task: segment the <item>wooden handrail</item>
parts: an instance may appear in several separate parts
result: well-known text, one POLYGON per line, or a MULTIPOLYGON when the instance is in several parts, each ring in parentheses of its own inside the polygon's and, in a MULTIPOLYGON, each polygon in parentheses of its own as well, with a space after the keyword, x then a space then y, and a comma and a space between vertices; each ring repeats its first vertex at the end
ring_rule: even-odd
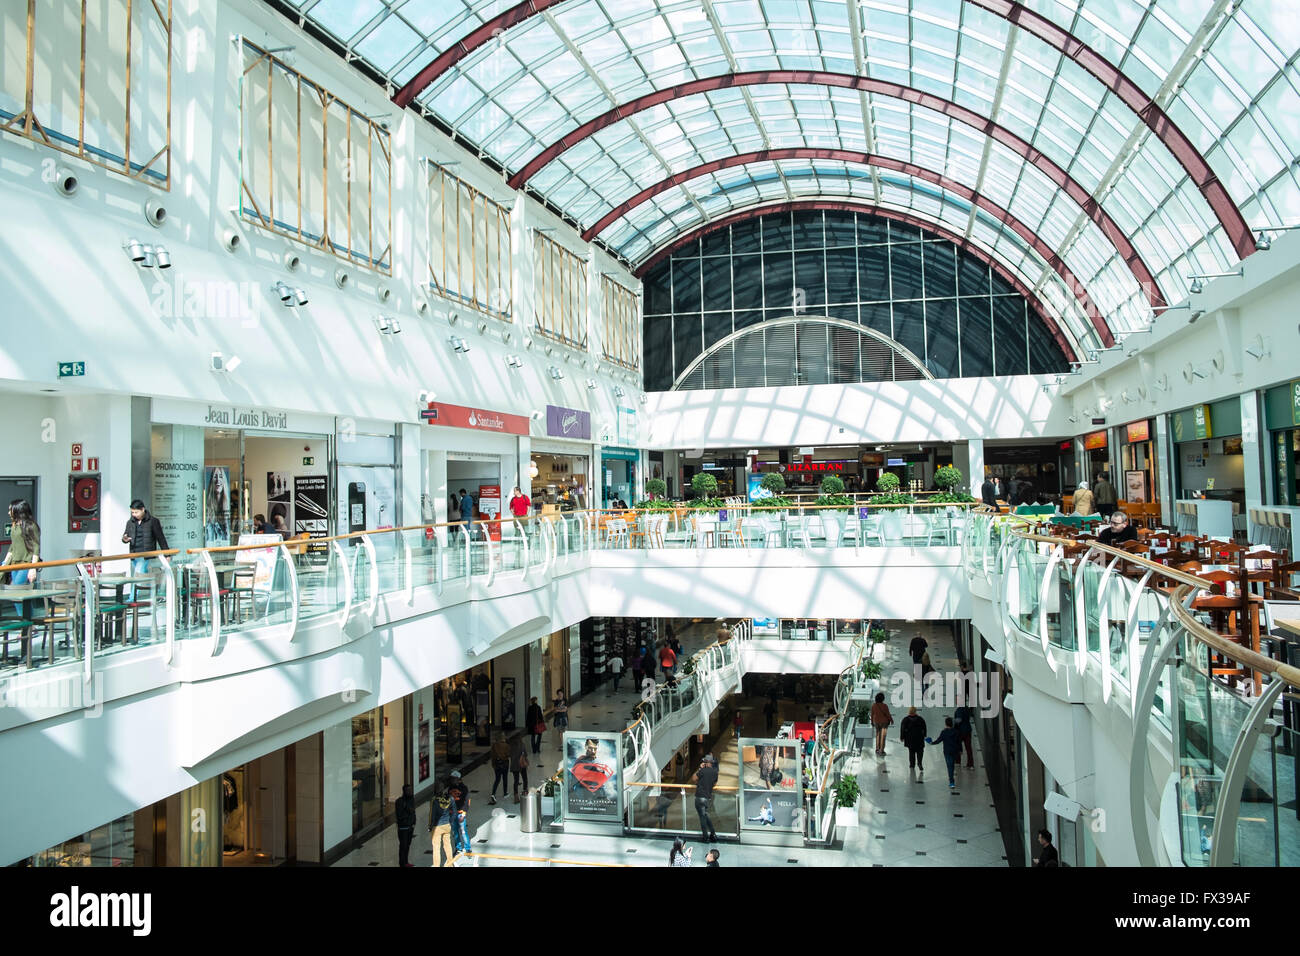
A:
POLYGON ((137 553, 130 553, 66 559, 18 564, 9 564, 0 566, 0 572, 4 572, 24 570, 35 570, 84 564, 93 564, 113 561, 162 556, 173 556, 180 553, 179 549, 169 549, 137 553))
POLYGON ((1216 633, 1197 620, 1183 604, 1191 589, 1191 585, 1185 585, 1175 590, 1171 598, 1171 610, 1180 623, 1194 638, 1239 663, 1256 671, 1271 674, 1295 687, 1300 689, 1300 668, 1276 661, 1239 644, 1224 635, 1216 633))
POLYGON ((1042 535, 1016 532, 1018 537, 1037 542, 1084 548, 1119 557, 1135 565, 1152 570, 1183 585, 1208 591, 1211 582, 1144 557, 1103 544, 1093 540, 1082 542, 1073 539, 1042 535))

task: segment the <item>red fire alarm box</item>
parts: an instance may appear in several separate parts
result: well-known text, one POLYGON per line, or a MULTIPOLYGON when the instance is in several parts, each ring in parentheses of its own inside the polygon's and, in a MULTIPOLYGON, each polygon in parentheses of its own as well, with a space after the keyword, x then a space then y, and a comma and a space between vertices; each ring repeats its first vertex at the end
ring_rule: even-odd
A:
POLYGON ((69 532, 98 532, 100 528, 100 479, 98 475, 74 474, 69 476, 69 532))

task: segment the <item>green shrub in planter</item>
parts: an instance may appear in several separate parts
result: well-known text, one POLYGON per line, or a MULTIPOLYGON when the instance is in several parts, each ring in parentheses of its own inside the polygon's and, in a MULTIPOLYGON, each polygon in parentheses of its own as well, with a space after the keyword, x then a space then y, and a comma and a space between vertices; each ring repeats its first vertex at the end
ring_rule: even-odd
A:
POLYGON ((858 707, 857 716, 857 721, 859 725, 867 726, 870 725, 870 717, 871 705, 864 703, 860 703, 858 707))
POLYGON ((635 506, 636 510, 659 511, 673 511, 677 506, 674 502, 661 498, 658 498, 639 502, 635 506))
POLYGON ((654 500, 665 497, 667 493, 667 486, 665 480, 658 478, 653 478, 646 481, 645 485, 645 489, 651 500, 654 500))
POLYGON ((822 494, 816 499, 816 504, 822 507, 851 506, 854 500, 851 496, 844 494, 844 482, 836 475, 827 475, 822 478, 821 487, 822 494))
POLYGON ((837 797, 837 805, 842 808, 853 808, 860 797, 860 788, 855 775, 851 774, 844 774, 835 785, 837 797))
POLYGON ((951 492, 963 483, 963 476, 961 471, 952 465, 943 465, 935 471, 934 484, 940 491, 951 492))
POLYGON ((866 680, 879 680, 882 673, 882 665, 878 662, 870 660, 863 662, 861 669, 862 677, 866 680))
POLYGON ((876 491, 883 493, 888 493, 897 492, 900 487, 900 480, 897 475, 890 472, 882 472, 876 483, 876 491))
POLYGON ((717 479, 712 475, 705 472, 699 472, 692 477, 691 486, 696 498, 713 498, 717 491, 717 479))
POLYGON ((778 472, 770 472, 762 475, 759 483, 759 487, 770 492, 775 496, 779 496, 783 494, 786 488, 786 481, 784 475, 778 472))
POLYGON ((869 635, 871 643, 884 643, 887 639, 887 630, 881 627, 876 628, 870 628, 869 635))

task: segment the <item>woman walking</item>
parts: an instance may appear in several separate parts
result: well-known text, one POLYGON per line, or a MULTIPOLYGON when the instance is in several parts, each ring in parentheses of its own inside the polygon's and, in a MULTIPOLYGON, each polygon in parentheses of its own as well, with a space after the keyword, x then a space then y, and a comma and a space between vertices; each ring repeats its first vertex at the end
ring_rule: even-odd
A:
POLYGON ((541 741, 544 733, 545 727, 544 715, 536 697, 531 697, 529 706, 525 716, 525 723, 531 738, 531 749, 533 754, 539 754, 541 741))
POLYGON ((886 754, 885 743, 888 729, 893 723, 892 714, 884 701, 884 693, 877 693, 870 712, 871 720, 875 730, 876 748, 876 754, 882 756, 886 754))
POLYGON ((567 728, 568 722, 567 717, 568 709, 567 701, 563 689, 559 689, 553 701, 553 725, 556 731, 556 745, 559 749, 563 744, 563 735, 567 728))
POLYGON ((669 865, 673 867, 687 867, 691 866, 691 860, 692 848, 686 847, 683 838, 677 837, 670 851, 669 860, 669 865))
POLYGON ((491 759, 494 772, 494 780, 489 799, 490 804, 496 804, 496 790, 499 782, 501 788, 503 799, 506 795, 510 765, 510 747, 503 733, 498 731, 495 736, 490 751, 491 759))

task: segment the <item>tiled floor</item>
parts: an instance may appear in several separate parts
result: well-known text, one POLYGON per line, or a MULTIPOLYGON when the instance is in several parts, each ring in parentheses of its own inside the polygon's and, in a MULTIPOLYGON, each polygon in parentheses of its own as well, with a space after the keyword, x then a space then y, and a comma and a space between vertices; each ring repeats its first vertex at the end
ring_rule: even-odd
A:
MULTIPOLYGON (((974 770, 957 769, 957 790, 949 791, 940 747, 927 748, 924 780, 908 769, 907 752, 898 741, 896 723, 883 758, 873 755, 870 741, 857 769, 864 796, 859 804, 859 827, 845 831, 842 850, 720 844, 723 866, 1007 866, 976 736, 974 770)), ((476 859, 462 859, 459 865, 495 866, 598 865, 666 866, 669 840, 579 835, 545 831, 531 835, 519 832, 518 807, 508 797, 491 806, 487 798, 494 774, 486 765, 466 775, 472 792, 469 819, 476 859)), ((627 679, 619 695, 602 689, 570 706, 570 730, 622 730, 636 698, 627 679)), ((932 661, 941 674, 956 669, 955 652, 946 626, 933 627, 913 624, 892 637, 883 667, 886 676, 910 663, 905 647, 917 629, 929 640, 932 661)), ((342 866, 394 866, 398 858, 396 828, 391 826, 334 864, 342 866)), ((549 731, 529 780, 534 783, 559 767, 560 753, 555 733, 549 731)), ((426 804, 421 807, 411 858, 417 867, 431 863, 426 804)), ((715 625, 706 621, 680 636, 688 653, 711 642, 715 625)), ((930 733, 937 734, 951 708, 922 708, 930 733)), ((746 726, 755 733, 761 725, 761 713, 746 712, 746 726)), ((707 845, 695 844, 695 865, 702 865, 707 845)), ((895 713, 896 722, 907 712, 895 713)))

